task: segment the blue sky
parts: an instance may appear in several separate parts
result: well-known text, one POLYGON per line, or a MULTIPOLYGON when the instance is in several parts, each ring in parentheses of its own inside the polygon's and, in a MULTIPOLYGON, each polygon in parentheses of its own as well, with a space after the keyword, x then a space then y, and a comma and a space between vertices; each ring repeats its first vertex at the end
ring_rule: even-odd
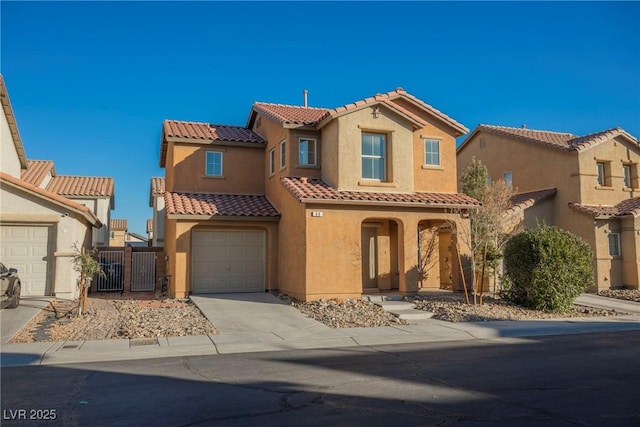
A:
POLYGON ((129 219, 129 230, 145 235, 145 219, 151 217, 148 199, 150 177, 165 175, 158 162, 162 120, 173 119, 244 125, 253 101, 301 105, 303 89, 308 89, 310 106, 334 107, 400 87, 472 129, 481 123, 585 134, 618 126, 640 138, 640 3, 636 2, 406 2, 287 2, 281 3, 259 2, 0 2, 0 62, 28 158, 54 160, 58 174, 108 176, 116 178, 116 208, 112 217, 129 219))

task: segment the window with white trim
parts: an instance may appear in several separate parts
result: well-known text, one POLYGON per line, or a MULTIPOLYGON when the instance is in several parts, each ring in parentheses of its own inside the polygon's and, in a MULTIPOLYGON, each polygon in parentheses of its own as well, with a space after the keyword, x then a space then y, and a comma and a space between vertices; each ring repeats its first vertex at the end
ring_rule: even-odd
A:
POLYGON ((362 139, 361 143, 362 149, 362 178, 372 180, 385 181, 387 176, 386 165, 386 135, 382 134, 368 133, 362 133, 362 139))
POLYGON ((299 145, 299 150, 298 166, 316 166, 317 162, 317 139, 302 137, 298 139, 299 145))
POLYGON ((606 183, 605 178, 605 163, 603 162, 596 162, 597 174, 597 184, 600 186, 605 186, 606 183))
POLYGON ((624 186, 626 188, 631 188, 632 185, 631 180, 631 165, 623 165, 624 186))
POLYGON ((434 139, 424 139, 425 165, 434 166, 440 166, 440 140, 434 139))
POLYGON ((286 165, 286 140, 284 140, 280 142, 280 168, 284 168, 286 165))
POLYGON ((221 177, 223 174, 223 153, 219 151, 206 151, 206 159, 205 172, 207 176, 212 176, 221 177))
POLYGON ((269 151, 268 155, 269 157, 269 174, 270 176, 275 174, 275 148, 271 148, 269 151))
POLYGON ((620 238, 620 234, 618 233, 609 233, 608 236, 609 255, 612 256, 621 256, 620 238))

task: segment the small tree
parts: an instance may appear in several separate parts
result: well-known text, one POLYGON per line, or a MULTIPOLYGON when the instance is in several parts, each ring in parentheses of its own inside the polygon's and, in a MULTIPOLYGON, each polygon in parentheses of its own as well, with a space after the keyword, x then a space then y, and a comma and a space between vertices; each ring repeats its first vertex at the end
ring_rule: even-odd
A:
POLYGON ((541 226, 535 229, 528 230, 514 236, 507 242, 504 253, 505 269, 503 297, 513 303, 538 310, 561 312, 567 311, 571 307, 573 300, 594 283, 592 255, 589 245, 578 237, 560 228, 549 226, 541 226))
POLYGON ((74 270, 79 273, 78 282, 79 293, 78 308, 78 316, 80 316, 86 312, 87 296, 91 281, 95 275, 105 276, 99 263, 96 258, 97 250, 96 248, 87 252, 84 247, 78 248, 77 244, 74 244, 74 254, 72 260, 74 266, 74 270))

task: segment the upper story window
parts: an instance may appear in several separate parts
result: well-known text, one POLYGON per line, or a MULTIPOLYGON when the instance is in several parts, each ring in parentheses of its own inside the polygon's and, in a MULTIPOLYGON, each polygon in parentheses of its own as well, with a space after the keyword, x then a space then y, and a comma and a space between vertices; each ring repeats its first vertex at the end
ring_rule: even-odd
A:
POLYGON ((505 184, 508 189, 512 189, 513 187, 513 185, 512 180, 513 182, 512 176, 512 172, 504 172, 503 174, 503 178, 505 182, 505 184))
POLYGON ((221 177, 223 173, 223 153, 218 151, 206 151, 206 163, 205 172, 207 176, 214 176, 221 177))
POLYGON ((597 185, 602 186, 611 187, 611 172, 610 168, 612 163, 608 161, 596 161, 597 185))
POLYGON ((382 134, 366 133, 362 133, 362 178, 374 180, 385 181, 387 173, 386 168, 386 154, 387 150, 386 145, 386 135, 382 134))
POLYGON ((440 140, 434 139, 424 139, 425 165, 434 166, 440 166, 440 140))
POLYGON ((638 171, 637 164, 633 163, 623 163, 624 181, 624 188, 638 188, 638 171))
POLYGON ((631 165, 623 165, 624 185, 624 187, 629 188, 631 188, 631 165))
POLYGON ((275 148, 271 148, 269 151, 268 155, 269 157, 269 174, 270 176, 275 174, 275 148))
POLYGON ((285 167, 286 165, 286 140, 284 140, 280 142, 280 167, 281 169, 285 167))
POLYGON ((299 149, 298 166, 316 166, 317 162, 317 140, 312 138, 299 138, 299 149))

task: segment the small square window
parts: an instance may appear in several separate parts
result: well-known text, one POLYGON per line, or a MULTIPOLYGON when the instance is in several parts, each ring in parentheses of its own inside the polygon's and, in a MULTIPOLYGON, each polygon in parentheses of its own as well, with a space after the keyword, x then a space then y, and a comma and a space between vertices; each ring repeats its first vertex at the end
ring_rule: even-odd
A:
POLYGON ((222 176, 223 170, 223 153, 216 151, 206 151, 206 170, 205 172, 207 176, 222 176))
POLYGON ((612 256, 621 256, 620 239, 620 234, 618 233, 610 233, 608 236, 609 255, 612 256))
POLYGON ((425 159, 425 164, 433 166, 440 166, 440 141, 436 139, 425 139, 424 143, 425 159))
POLYGON ((271 148, 269 151, 269 173, 270 175, 274 175, 275 173, 275 148, 271 148))
POLYGON ((316 139, 308 138, 299 138, 299 155, 298 164, 301 166, 316 166, 317 160, 317 143, 316 139))
POLYGON ((286 165, 286 140, 282 140, 280 144, 280 168, 284 168, 286 165))

